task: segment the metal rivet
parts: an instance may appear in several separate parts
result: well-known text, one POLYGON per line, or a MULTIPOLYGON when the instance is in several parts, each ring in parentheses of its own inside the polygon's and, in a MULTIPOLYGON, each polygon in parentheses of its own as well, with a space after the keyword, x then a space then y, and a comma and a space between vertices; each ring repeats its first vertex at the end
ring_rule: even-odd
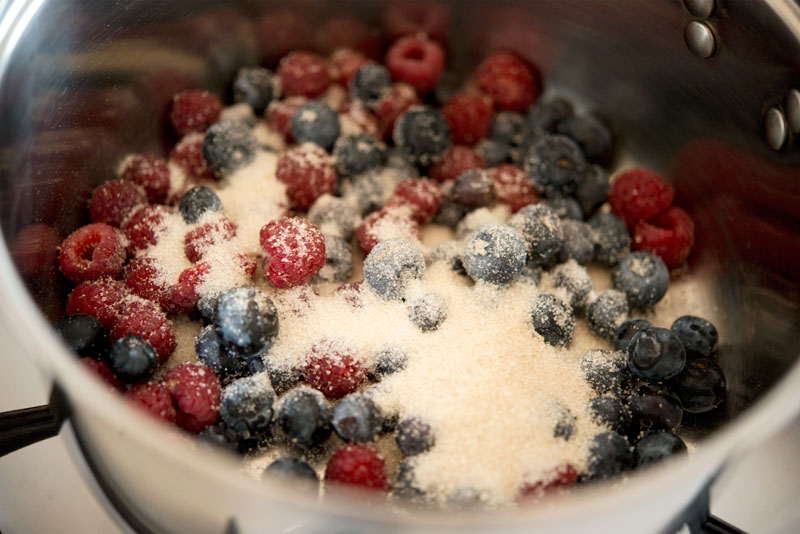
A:
POLYGON ((793 133, 800 133, 800 92, 796 89, 791 89, 786 96, 784 106, 789 127, 793 133))
POLYGON ((715 6, 714 0, 684 0, 684 3, 688 11, 694 16, 698 18, 707 18, 713 13, 715 6))
POLYGON ((773 107, 767 110, 764 120, 765 134, 765 139, 768 145, 775 150, 780 150, 785 143, 788 135, 788 127, 786 119, 782 112, 777 107, 773 107))
POLYGON ((710 27, 705 23, 696 21, 692 21, 686 25, 684 32, 684 38, 687 46, 692 53, 701 58, 708 58, 712 56, 716 49, 716 42, 714 34, 710 27))

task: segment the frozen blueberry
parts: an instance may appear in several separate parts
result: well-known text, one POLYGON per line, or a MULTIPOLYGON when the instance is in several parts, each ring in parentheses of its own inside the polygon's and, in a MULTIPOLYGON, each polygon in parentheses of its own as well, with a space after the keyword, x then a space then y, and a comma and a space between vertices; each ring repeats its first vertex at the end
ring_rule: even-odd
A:
POLYGON ((598 213, 588 221, 594 232, 595 252, 595 259, 606 265, 614 265, 627 255, 630 249, 631 239, 624 221, 610 213, 598 213))
POLYGON ((555 132, 558 124, 570 118, 573 114, 573 105, 561 97, 546 99, 540 99, 531 106, 528 111, 527 118, 530 128, 540 130, 555 132))
POLYGON ((340 137, 335 143, 332 154, 336 161, 336 169, 341 176, 351 176, 361 174, 382 166, 385 158, 385 147, 372 136, 364 133, 358 133, 340 137))
POLYGON ((473 280, 498 285, 506 285, 517 279, 521 270, 525 266, 526 260, 525 246, 519 234, 509 226, 497 224, 489 224, 483 226, 470 236, 466 244, 463 261, 467 273, 473 280))
POLYGON ((336 282, 341 283, 345 282, 349 279, 352 272, 353 264, 353 255, 351 247, 349 243, 340 237, 334 235, 324 234, 326 263, 319 272, 315 275, 315 279, 328 282, 336 282))
POLYGON ((589 455, 587 469, 591 479, 605 479, 614 477, 630 468, 632 460, 630 445, 624 437, 614 432, 604 432, 594 437, 589 447, 589 455))
POLYGON ((279 326, 277 310, 271 300, 263 293, 254 289, 244 288, 234 288, 222 294, 218 301, 214 324, 216 332, 223 346, 243 355, 253 354, 264 348, 269 346, 277 335, 279 326))
POLYGON ((610 187, 608 174, 603 168, 597 165, 590 165, 586 170, 579 182, 574 195, 578 201, 583 211, 585 217, 589 217, 603 204, 607 201, 610 187))
POLYGON ((547 405, 548 415, 552 421, 554 430, 553 436, 567 441, 575 434, 577 419, 567 407, 554 399, 550 399, 547 405))
POLYGON ((350 239, 360 220, 359 210, 355 204, 345 199, 326 194, 317 199, 308 211, 308 219, 325 235, 335 235, 346 240, 350 239))
POLYGON ((276 395, 282 395, 297 385, 301 379, 301 372, 299 368, 293 367, 278 366, 267 356, 259 356, 263 353, 258 353, 248 360, 248 365, 252 367, 258 367, 258 361, 260 361, 268 375, 271 384, 276 395))
POLYGON ((376 380, 380 380, 385 377, 405 369, 408 361, 408 356, 405 351, 393 344, 389 344, 379 349, 376 355, 376 367, 373 374, 376 380))
POLYGON ((564 237, 561 222, 556 214, 547 206, 541 203, 525 206, 510 218, 508 224, 517 231, 523 239, 527 249, 528 263, 539 266, 546 265, 558 252, 562 246, 564 237))
POLYGON ((362 214, 370 213, 379 209, 385 205, 393 193, 396 183, 386 179, 386 174, 372 171, 351 177, 350 180, 344 182, 342 190, 346 201, 352 202, 362 214))
POLYGON ((586 162, 579 146, 571 139, 565 136, 557 135, 548 135, 534 142, 524 155, 524 168, 532 178, 535 186, 539 191, 549 195, 570 195, 575 189, 586 168, 586 162))
POLYGON ((680 400, 685 411, 692 413, 701 413, 709 411, 715 408, 725 400, 727 384, 723 371, 712 359, 703 357, 689 359, 683 371, 668 382, 670 388, 680 400))
POLYGON ((406 151, 419 165, 426 166, 440 157, 450 145, 451 141, 450 129, 444 116, 440 111, 424 106, 415 106, 406 111, 396 122, 393 132, 393 139, 396 145, 406 151))
POLYGON ((495 200, 495 191, 494 180, 488 171, 481 169, 475 169, 464 172, 455 181, 452 192, 452 199, 457 203, 470 209, 475 209, 489 205, 495 200))
POLYGON ((204 321, 207 323, 213 323, 216 312, 216 308, 219 295, 217 294, 208 294, 201 297, 198 301, 197 308, 204 321))
POLYGON ((383 66, 375 63, 370 63, 361 67, 351 79, 349 85, 350 95, 354 100, 358 100, 368 107, 375 107, 391 87, 392 81, 389 71, 383 66))
POLYGON ((610 163, 613 153, 613 140, 609 128, 594 116, 584 115, 569 118, 560 122, 557 128, 558 132, 567 136, 577 142, 589 162, 604 165, 610 163))
POLYGON ((243 439, 240 434, 233 429, 228 427, 222 421, 206 428, 198 434, 198 438, 203 442, 232 452, 243 454, 254 450, 258 445, 257 439, 243 439))
POLYGON ((675 320, 670 329, 679 337, 689 356, 697 356, 712 357, 716 352, 718 340, 718 333, 714 325, 705 319, 698 317, 689 315, 685 315, 675 320))
POLYGON ((247 374, 247 363, 244 359, 237 357, 235 353, 231 353, 222 346, 213 325, 208 325, 201 329, 195 339, 195 350, 199 360, 211 368, 218 376, 221 380, 226 381, 231 378, 235 378, 247 374))
POLYGON ((202 151, 208 168, 217 174, 222 175, 230 173, 249 164, 254 159, 258 142, 251 129, 246 125, 238 121, 221 121, 212 125, 206 130, 202 145, 202 151))
POLYGON ((438 262, 443 262, 448 265, 451 269, 460 274, 466 275, 463 264, 463 259, 464 243, 459 241, 445 241, 438 244, 426 254, 426 264, 431 265, 438 262))
POLYGON ((543 271, 541 267, 533 265, 529 263, 524 266, 520 273, 519 280, 524 283, 535 285, 539 284, 543 275, 543 271))
POLYGON ((562 229, 564 237, 562 246, 558 254, 558 261, 565 262, 571 259, 575 260, 578 264, 585 265, 591 262, 594 258, 595 247, 594 244, 593 233, 590 226, 582 221, 572 220, 562 220, 562 229))
POLYGON ((330 435, 332 431, 331 426, 332 410, 330 405, 322 393, 309 387, 302 386, 288 392, 278 403, 276 419, 278 425, 293 444, 307 448, 315 447, 325 441, 330 435))
POLYGON ((588 383, 597 394, 603 396, 613 396, 617 398, 624 398, 633 390, 635 379, 628 369, 624 354, 617 351, 613 352, 599 349, 592 349, 582 355, 579 361, 579 365, 588 383))
POLYGON ((124 383, 140 383, 148 380, 154 374, 158 361, 158 355, 151 345, 140 336, 126 335, 115 342, 112 346, 109 356, 109 365, 114 375, 124 383))
POLYGON ((233 83, 233 97, 235 102, 244 102, 248 104, 252 107, 255 114, 259 115, 263 114, 267 106, 273 99, 275 95, 275 78, 273 73, 269 70, 265 68, 256 66, 244 67, 239 70, 233 83))
POLYGON ((660 460, 669 456, 686 452, 687 448, 684 442, 677 436, 670 432, 663 431, 649 433, 643 437, 636 443, 633 453, 633 460, 636 467, 641 467, 660 460))
POLYGON ((594 398, 590 402, 590 415, 593 421, 597 424, 606 427, 612 431, 624 435, 628 433, 631 423, 631 416, 627 407, 616 397, 603 396, 594 398))
POLYGON ((222 211, 222 205, 220 200, 216 193, 208 187, 202 186, 195 186, 188 190, 181 198, 179 202, 179 210, 184 221, 190 224, 197 223, 204 214, 209 211, 217 212, 222 211))
POLYGON ((547 344, 557 347, 567 346, 571 343, 575 327, 574 313, 569 305, 554 295, 548 294, 541 294, 535 299, 531 313, 531 322, 534 330, 542 336, 547 344))
POLYGON ((56 330, 69 347, 80 356, 93 358, 98 360, 105 359, 110 345, 108 335, 105 329, 99 321, 93 317, 83 314, 73 314, 58 319, 54 324, 56 330))
POLYGON ((651 327, 639 331, 631 340, 627 353, 628 366, 635 375, 644 380, 651 382, 656 382, 669 379, 677 375, 684 369, 686 362, 686 352, 678 337, 671 330, 655 327, 651 327))
POLYGON ((437 330, 442 322, 446 319, 448 312, 447 302, 439 295, 435 293, 427 293, 420 296, 408 300, 406 304, 410 321, 424 332, 437 330))
POLYGON ((493 139, 484 138, 475 146, 475 150, 483 159, 487 168, 495 167, 510 161, 512 148, 511 146, 493 139))
POLYGON ((413 158, 408 153, 399 147, 393 147, 387 150, 386 157, 385 167, 397 172, 403 179, 420 177, 419 171, 413 158))
POLYGON ((501 143, 508 145, 519 146, 530 134, 530 129, 526 117, 520 113, 508 111, 500 111, 494 115, 491 125, 490 134, 490 138, 501 143))
POLYGON ((510 152, 511 162, 520 167, 524 167, 526 156, 531 147, 549 134, 547 132, 540 130, 531 130, 528 136, 517 146, 511 146, 510 152))
POLYGON ((615 333, 613 342, 615 350, 621 351, 627 354, 628 348, 634 336, 640 331, 653 326, 648 320, 641 318, 632 318, 624 321, 619 327, 615 333))
POLYGON ((573 260, 571 260, 555 267, 551 272, 554 287, 563 289, 569 297, 569 304, 576 309, 582 309, 585 305, 588 296, 594 287, 593 282, 586 269, 573 260))
POLYGON ((430 426, 419 418, 412 416, 401 420, 397 426, 395 440, 401 452, 408 457, 418 455, 427 451, 433 447, 435 443, 435 436, 430 426))
POLYGON ((413 463, 409 460, 402 460, 399 465, 392 486, 392 495, 400 498, 406 501, 414 503, 420 503, 424 502, 426 495, 424 491, 418 487, 415 477, 413 463))
POLYGON ((469 211, 468 208, 454 201, 450 196, 444 199, 442 204, 434 219, 435 223, 453 228, 457 226, 467 213, 469 211))
POLYGON ((629 400, 629 407, 632 418, 632 430, 634 434, 656 430, 674 430, 680 425, 683 415, 683 411, 680 400, 667 387, 657 384, 646 384, 639 387, 629 400))
POLYGON ((425 261, 423 255, 417 246, 408 240, 396 238, 382 241, 375 246, 367 256, 364 262, 364 272, 365 280, 376 293, 386 299, 397 300, 402 298, 409 282, 414 279, 422 278, 425 271, 425 261))
POLYGON ((626 318, 628 314, 628 307, 627 300, 624 293, 616 290, 603 290, 597 297, 588 307, 586 316, 590 330, 597 336, 608 339, 612 339, 617 329, 626 318))
POLYGON ((264 471, 264 476, 278 479, 304 489, 313 489, 317 488, 319 484, 319 480, 315 471, 308 463, 299 459, 290 457, 283 457, 275 460, 264 471))
POLYGON ((236 379, 223 389, 220 401, 220 416, 227 426, 235 431, 244 438, 256 437, 262 435, 269 430, 272 420, 275 394, 265 373, 236 379))
POLYGON ((456 240, 465 240, 484 225, 492 223, 502 224, 505 218, 505 214, 504 210, 494 210, 484 207, 468 212, 456 227, 456 240))
POLYGON ((644 308, 653 306, 665 296, 669 283, 669 270, 661 258, 647 252, 637 251, 627 255, 613 268, 611 274, 614 287, 624 292, 627 297, 630 306, 637 308, 644 308))
POLYGON ((312 100, 302 105, 296 112, 292 119, 291 126, 291 133, 296 142, 300 144, 307 142, 315 143, 323 148, 328 149, 333 146, 340 133, 340 123, 338 114, 322 101, 312 100))
POLYGON ((352 393, 339 400, 334 407, 332 418, 332 426, 337 435, 346 442, 361 443, 372 441, 378 434, 382 426, 382 419, 379 409, 369 397, 361 393, 352 393))
POLYGON ((575 198, 560 195, 551 197, 544 201, 544 203, 551 208, 561 220, 569 219, 579 221, 583 221, 583 212, 581 206, 575 198))

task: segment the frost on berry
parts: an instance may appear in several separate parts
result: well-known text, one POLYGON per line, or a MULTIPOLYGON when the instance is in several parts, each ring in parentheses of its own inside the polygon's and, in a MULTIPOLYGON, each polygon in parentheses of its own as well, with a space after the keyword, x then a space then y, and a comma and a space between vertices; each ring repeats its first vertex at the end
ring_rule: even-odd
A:
POLYGON ((264 265, 264 273, 275 288, 283 289, 308 283, 313 277, 325 264, 325 244, 323 235, 316 226, 306 219, 285 217, 280 219, 272 221, 262 228, 260 234, 261 244, 267 255, 264 265))

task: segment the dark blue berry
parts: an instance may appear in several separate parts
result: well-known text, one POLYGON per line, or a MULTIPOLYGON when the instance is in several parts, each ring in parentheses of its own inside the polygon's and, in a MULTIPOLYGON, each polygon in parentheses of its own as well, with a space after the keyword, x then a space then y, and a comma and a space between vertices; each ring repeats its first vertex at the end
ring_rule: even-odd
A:
POLYGON ((616 290, 606 290, 599 293, 597 297, 588 307, 586 316, 590 330, 597 336, 608 339, 612 339, 616 331, 623 321, 627 318, 628 312, 628 306, 625 294, 616 290))
POLYGON ((448 312, 447 302, 440 295, 433 293, 427 293, 420 296, 410 299, 406 302, 409 318, 411 322, 424 332, 437 330, 442 322, 446 319, 448 312))
POLYGON ((482 157, 487 168, 495 167, 510 161, 512 148, 510 145, 491 139, 486 138, 481 140, 474 148, 477 153, 482 157))
POLYGON ((573 108, 572 104, 562 98, 557 97, 546 100, 541 99, 532 105, 528 111, 527 120, 531 129, 555 132, 558 125, 569 118, 573 115, 573 108))
POLYGON ((562 229, 564 238, 562 246, 558 254, 558 260, 563 263, 571 259, 575 260, 579 265, 585 265, 591 262, 594 258, 595 245, 594 242, 594 236, 590 226, 582 221, 572 220, 562 220, 562 229))
POLYGON ((545 204, 551 208, 561 220, 568 219, 579 221, 583 221, 583 212, 581 206, 574 197, 560 196, 551 197, 544 201, 545 204))
POLYGON ((246 363, 248 376, 254 375, 260 373, 268 372, 268 367, 263 358, 262 353, 256 353, 256 354, 247 359, 246 363))
POLYGON ((364 173, 382 166, 385 159, 385 147, 372 136, 364 133, 358 133, 340 137, 335 143, 332 154, 336 162, 336 169, 341 176, 351 176, 364 173))
POLYGON ((314 143, 325 149, 332 147, 340 134, 340 123, 338 114, 323 102, 314 100, 302 105, 293 116, 291 124, 291 134, 298 144, 306 142, 314 143))
POLYGON ((661 300, 666 293, 669 283, 669 270, 661 258, 646 252, 637 251, 629 254, 622 259, 611 271, 613 286, 626 294, 630 307, 645 308, 651 307, 661 300))
POLYGON ((287 367, 275 365, 268 356, 260 358, 259 353, 248 360, 248 366, 258 365, 253 362, 260 361, 268 375, 272 386, 277 395, 282 395, 300 382, 301 378, 301 373, 299 368, 295 367, 287 367))
POLYGON ((417 178, 420 176, 419 171, 413 158, 410 154, 399 147, 392 147, 387 152, 385 167, 396 171, 396 173, 404 178, 417 178))
POLYGON ((563 245, 564 236, 560 218, 547 206, 541 203, 525 206, 511 217, 508 224, 517 231, 524 241, 527 252, 527 262, 534 265, 541 266, 545 265, 556 255, 563 245))
POLYGON ((495 114, 492 120, 490 132, 490 138, 494 140, 507 145, 518 146, 530 135, 530 129, 526 117, 520 113, 508 111, 502 111, 495 114))
POLYGON ((626 435, 629 431, 631 423, 631 415, 628 409, 618 398, 606 396, 604 397, 596 397, 590 401, 590 415, 592 419, 596 424, 607 427, 610 430, 622 435, 626 435))
POLYGON ((128 335, 117 340, 112 346, 109 356, 109 365, 114 375, 124 383, 141 383, 151 378, 158 364, 158 355, 151 345, 140 336, 128 335))
POLYGON ((519 280, 524 283, 536 285, 540 283, 543 273, 543 271, 541 267, 533 265, 529 263, 530 264, 526 264, 520 272, 519 280))
POLYGON ((441 207, 435 216, 434 221, 435 223, 450 227, 455 228, 469 210, 464 206, 459 204, 449 197, 444 199, 441 207))
POLYGON ((636 467, 642 467, 672 455, 684 453, 688 450, 682 439, 670 432, 663 431, 661 432, 653 432, 646 435, 639 440, 634 447, 633 456, 634 463, 636 467))
POLYGON ((393 130, 393 139, 396 145, 406 151, 419 165, 426 166, 440 157, 450 145, 451 141, 450 129, 444 116, 440 111, 424 106, 417 106, 411 108, 398 119, 393 130))
POLYGON ((270 346, 278 332, 278 316, 276 308, 270 299, 263 293, 254 289, 244 288, 236 288, 223 293, 218 300, 214 324, 216 332, 223 346, 243 355, 250 355, 270 346))
POLYGON ((577 142, 589 162, 607 165, 611 161, 613 154, 613 141, 611 133, 607 126, 595 117, 586 115, 573 117, 560 122, 557 128, 558 132, 567 136, 577 142))
POLYGON ((387 376, 401 371, 405 369, 408 361, 408 356, 405 351, 395 345, 387 345, 378 350, 376 357, 376 367, 373 374, 376 380, 380 380, 387 376))
POLYGON ((488 171, 481 169, 475 169, 466 171, 455 180, 452 191, 452 199, 457 203, 470 209, 476 209, 490 205, 495 200, 495 189, 494 180, 488 171))
POLYGON ((511 146, 510 151, 511 162, 519 167, 524 167, 525 165, 526 156, 531 147, 549 134, 541 130, 532 130, 526 138, 517 146, 511 146))
POLYGON ((391 77, 388 71, 384 66, 374 63, 370 63, 361 67, 351 79, 349 85, 350 95, 354 100, 358 100, 368 107, 373 107, 377 105, 390 88, 392 83, 391 77))
POLYGON ((535 332, 544 338, 545 343, 557 347, 567 346, 571 343, 574 332, 575 324, 574 313, 568 304, 551 294, 541 294, 535 299, 531 313, 531 323, 535 332))
POLYGON ((408 457, 418 455, 424 453, 434 446, 435 442, 435 437, 431 428, 429 425, 417 417, 412 417, 403 418, 398 424, 395 440, 401 452, 408 457))
POLYGON ((332 410, 330 405, 321 392, 308 387, 302 386, 288 392, 280 401, 278 405, 276 419, 278 425, 293 444, 303 447, 310 448, 319 445, 329 437, 332 431, 331 424, 332 410))
POLYGON ((248 104, 252 107, 255 114, 259 115, 263 114, 267 106, 272 100, 274 96, 275 80, 274 74, 266 68, 254 66, 256 67, 244 67, 239 70, 233 83, 233 97, 235 102, 244 102, 248 104))
POLYGON ((381 173, 371 172, 354 176, 343 184, 343 191, 346 197, 355 201, 354 203, 361 214, 366 214, 377 210, 384 206, 386 202, 391 195, 396 184, 385 179, 381 173))
POLYGON ((229 428, 223 423, 219 423, 208 427, 199 433, 198 437, 204 442, 231 452, 236 452, 242 454, 250 451, 254 449, 259 445, 256 439, 243 439, 241 435, 233 429, 229 428))
POLYGON ((525 245, 517 232, 509 226, 497 224, 489 224, 483 226, 470 236, 465 247, 463 263, 468 275, 477 282, 484 282, 497 285, 506 285, 517 279, 526 262, 525 245))
POLYGON ((328 234, 324 234, 326 262, 322 269, 315 275, 315 279, 327 282, 336 282, 341 283, 345 282, 349 279, 352 272, 353 264, 353 255, 351 247, 349 243, 340 237, 328 234))
POLYGON ((325 234, 335 235, 349 241, 360 219, 360 215, 358 207, 348 200, 330 195, 323 195, 310 207, 307 218, 325 234))
POLYGON ((614 432, 604 432, 594 437, 589 447, 589 453, 587 469, 591 479, 605 479, 615 477, 630 468, 632 460, 630 445, 624 437, 614 432))
POLYGON ((220 402, 220 416, 227 426, 235 431, 244 438, 257 437, 268 431, 272 421, 275 394, 265 374, 256 375, 237 379, 223 389, 220 402))
POLYGON ((664 386, 656 384, 646 384, 639 387, 629 400, 629 407, 632 418, 632 431, 636 434, 653 430, 674 430, 680 425, 683 415, 683 411, 680 400, 668 389, 664 386))
POLYGON ((626 354, 629 346, 634 336, 640 331, 653 326, 648 320, 641 318, 632 318, 624 321, 619 327, 615 333, 613 343, 615 350, 621 351, 626 354))
POLYGON ((631 239, 624 221, 610 213, 598 213, 588 221, 594 232, 595 250, 595 259, 601 263, 608 265, 614 265, 627 255, 630 249, 631 239))
POLYGON ((714 409, 725 400, 727 386, 723 371, 712 359, 703 357, 696 357, 688 360, 683 371, 668 382, 670 388, 680 400, 685 411, 692 413, 702 413, 714 409))
POLYGON ((302 489, 313 489, 318 487, 319 481, 317 474, 309 464, 299 459, 290 457, 283 457, 275 460, 264 471, 265 476, 277 479, 302 489))
POLYGON ((462 242, 456 241, 445 241, 438 244, 426 254, 426 264, 431 265, 437 262, 443 262, 448 265, 451 269, 461 274, 466 275, 463 265, 463 254, 464 246, 462 242))
POLYGON ((380 411, 374 402, 367 396, 361 393, 352 393, 339 400, 333 409, 332 422, 333 429, 340 438, 346 442, 361 443, 372 441, 380 431, 383 423, 380 411))
POLYGON ((574 141, 567 137, 559 135, 548 135, 538 140, 532 144, 524 156, 524 168, 531 177, 536 188, 548 195, 569 195, 574 191, 586 168, 586 162, 580 148, 574 141))
POLYGON ((208 324, 213 323, 216 312, 216 308, 219 295, 217 294, 209 294, 201 297, 198 301, 197 308, 204 321, 208 324))
POLYGON ((574 261, 570 261, 557 265, 551 272, 554 287, 564 290, 569 298, 569 304, 575 309, 582 309, 585 305, 587 298, 594 287, 593 282, 586 269, 574 261))
POLYGON ((208 168, 219 175, 228 174, 249 164, 254 159, 258 143, 251 129, 245 124, 238 121, 221 121, 207 128, 203 141, 202 149, 208 168))
POLYGON ((640 331, 632 338, 627 353, 628 368, 638 377, 649 382, 657 382, 671 378, 677 375, 684 369, 686 362, 686 352, 678 337, 671 330, 655 327, 651 327, 640 331))
POLYGON ((179 210, 185 222, 192 224, 197 223, 204 214, 209 211, 219 212, 222 211, 222 205, 220 200, 216 193, 208 187, 202 186, 195 186, 188 190, 181 198, 179 205, 179 210))
POLYGON ((403 297, 408 283, 414 279, 422 278, 425 271, 425 262, 424 257, 418 247, 408 240, 395 238, 382 241, 373 248, 364 261, 364 272, 365 280, 376 293, 386 299, 398 300, 403 297))
POLYGON ((415 478, 413 462, 409 460, 403 460, 399 465, 395 478, 392 484, 392 495, 400 498, 408 502, 416 503, 420 503, 424 502, 426 495, 424 491, 418 487, 415 478))
POLYGON ((705 319, 696 316, 686 315, 675 320, 670 329, 678 336, 685 348, 688 355, 695 356, 712 357, 716 352, 719 337, 715 326, 710 322, 705 319))
POLYGON ((578 201, 583 211, 585 217, 589 217, 603 204, 607 201, 610 188, 608 174, 603 168, 597 165, 590 165, 586 170, 580 179, 574 195, 578 201))
POLYGON ((582 355, 579 361, 580 368, 589 384, 598 395, 620 398, 626 397, 633 390, 635 379, 628 369, 624 354, 620 352, 614 352, 597 349, 587 351, 582 355))
POLYGON ((107 332, 100 322, 93 317, 83 314, 73 314, 58 319, 54 324, 56 330, 69 347, 80 356, 89 357, 100 360, 107 357, 110 344, 107 332))
POLYGON ((195 350, 199 360, 203 362, 213 370, 223 382, 247 374, 247 362, 243 359, 225 349, 221 344, 213 325, 206 325, 198 334, 195 339, 195 350))
POLYGON ((577 419, 567 407, 554 399, 551 399, 547 406, 548 414, 552 421, 554 430, 553 435, 556 438, 560 438, 567 441, 575 434, 577 419))

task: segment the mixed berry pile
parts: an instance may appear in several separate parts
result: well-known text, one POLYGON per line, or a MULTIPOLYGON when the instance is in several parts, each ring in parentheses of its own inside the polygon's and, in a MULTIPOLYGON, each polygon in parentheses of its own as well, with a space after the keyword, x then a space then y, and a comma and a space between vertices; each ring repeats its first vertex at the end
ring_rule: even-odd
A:
MULTIPOLYGON (((670 271, 685 264, 695 237, 690 216, 674 204, 674 188, 654 172, 633 168, 608 179, 614 148, 610 127, 590 114, 576 113, 571 103, 559 97, 543 98, 539 70, 515 53, 500 50, 486 57, 457 91, 443 83, 448 56, 439 42, 417 35, 399 37, 388 49, 383 64, 344 48, 325 58, 303 50, 289 53, 273 71, 259 66, 241 68, 232 84, 233 107, 204 90, 175 94, 168 117, 178 140, 167 159, 145 153, 128 156, 115 177, 95 188, 88 206, 91 223, 74 231, 60 246, 61 273, 76 284, 55 327, 90 370, 149 414, 228 449, 253 455, 280 442, 293 454, 271 462, 265 473, 316 488, 321 471, 325 483, 361 486, 424 502, 425 490, 414 483, 413 462, 404 461, 391 473, 373 441, 389 433, 404 459, 421 456, 436 448, 436 429, 420 417, 384 411, 368 393, 368 386, 405 371, 408 354, 391 348, 380 351, 369 365, 339 339, 310 340, 302 366, 289 370, 275 366, 269 354, 283 321, 273 299, 291 291, 299 309, 327 283, 338 286, 333 296, 358 307, 367 294, 402 303, 407 320, 424 332, 435 332, 448 318, 448 303, 439 293, 409 294, 408 287, 432 264, 443 262, 466 283, 502 290, 553 279, 553 291, 541 290, 530 304, 530 339, 569 352, 578 320, 585 320, 599 347, 580 356, 580 372, 597 395, 586 409, 593 422, 603 428, 589 443, 585 466, 560 465, 548 477, 519 487, 520 498, 535 498, 586 481, 608 478, 687 449, 677 434, 683 414, 713 410, 724 400, 726 383, 716 359, 718 333, 710 322, 695 316, 681 316, 668 329, 654 326, 647 317, 669 289, 670 271), (242 236, 241 222, 229 219, 218 188, 265 152, 278 153, 274 174, 286 193, 281 217, 259 221, 258 250, 231 252, 224 270, 212 252, 242 236), (179 216, 186 227, 180 254, 192 265, 168 281, 152 251, 165 236, 165 221, 179 216), (167 365, 177 343, 173 321, 183 316, 203 325, 195 340, 196 362, 167 365), (595 293, 586 265, 608 266, 614 288, 595 293), (420 233, 432 226, 449 227, 452 238, 433 247, 422 247, 420 233), (222 270, 236 272, 232 288, 219 283, 222 270)), ((554 439, 570 440, 576 416, 562 405, 552 431, 554 439)), ((465 488, 450 495, 445 504, 456 507, 481 503, 480 488, 465 488)))

